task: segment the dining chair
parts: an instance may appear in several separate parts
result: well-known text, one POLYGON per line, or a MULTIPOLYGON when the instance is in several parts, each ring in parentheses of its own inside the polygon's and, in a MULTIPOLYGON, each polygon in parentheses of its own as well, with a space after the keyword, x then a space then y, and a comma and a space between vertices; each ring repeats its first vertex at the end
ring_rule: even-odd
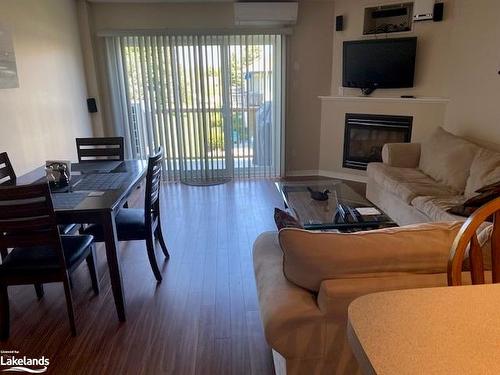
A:
POLYGON ((76 138, 76 144, 79 162, 114 161, 124 161, 124 141, 123 137, 92 137, 90 138, 76 138))
POLYGON ((0 266, 0 339, 4 340, 8 339, 10 330, 10 314, 9 307, 8 286, 31 284, 40 285, 44 283, 63 282, 71 331, 72 335, 76 335, 76 328, 69 276, 85 259, 89 268, 94 293, 99 294, 99 287, 92 236, 87 235, 77 236, 67 235, 61 236, 58 229, 50 192, 48 184, 37 184, 12 187, 0 187, 0 246, 12 249, 0 266))
MULTIPOLYGON (((0 155, 0 185, 11 185, 16 182, 17 177, 15 172, 13 168, 7 153, 3 151, 0 155)), ((62 234, 73 234, 78 227, 76 224, 68 224, 66 225, 59 225, 59 229, 62 234)), ((5 257, 5 250, 0 249, 0 253, 5 257)))
POLYGON ((5 185, 14 183, 16 180, 16 175, 9 158, 7 153, 6 152, 2 152, 1 154, 0 152, 0 185, 5 185))
POLYGON ((500 198, 496 198, 478 209, 468 218, 462 226, 453 243, 449 258, 447 271, 448 285, 453 286, 462 285, 462 270, 464 258, 468 249, 471 278, 472 284, 485 284, 485 269, 481 244, 478 238, 478 230, 492 230, 489 238, 491 249, 491 263, 492 269, 491 271, 492 283, 500 283, 500 198), (487 224, 492 220, 491 227, 487 229, 487 224))
MULTIPOLYGON (((160 197, 162 172, 163 154, 161 146, 155 155, 149 157, 146 180, 144 209, 121 208, 116 217, 117 236, 119 241, 124 241, 145 240, 149 261, 157 282, 162 282, 162 277, 156 260, 155 251, 155 239, 157 239, 164 254, 167 260, 170 256, 163 235, 161 225, 161 220, 160 197)), ((96 242, 104 242, 104 237, 102 227, 95 224, 91 224, 82 230, 82 233, 92 235, 96 242)))

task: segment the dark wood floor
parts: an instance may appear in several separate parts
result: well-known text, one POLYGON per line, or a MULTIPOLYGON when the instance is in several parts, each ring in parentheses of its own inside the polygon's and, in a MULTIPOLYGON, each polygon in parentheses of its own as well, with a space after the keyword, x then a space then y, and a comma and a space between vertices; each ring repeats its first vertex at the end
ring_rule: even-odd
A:
MULTIPOLYGON (((92 292, 88 272, 84 264, 75 274, 73 289, 79 335, 75 338, 70 337, 62 285, 57 284, 47 285, 44 299, 37 302, 33 287, 10 287, 12 323, 11 338, 8 342, 0 343, 1 349, 18 350, 20 355, 32 357, 46 356, 50 359, 49 374, 273 374, 271 353, 264 339, 259 316, 251 256, 252 243, 259 233, 274 229, 273 207, 283 205, 272 182, 264 180, 229 182, 228 184, 210 187, 191 187, 179 184, 167 184, 163 190, 164 231, 171 256, 167 263, 158 248, 157 255, 165 278, 158 286, 150 269, 143 242, 121 244, 120 253, 128 312, 128 321, 120 324, 117 319, 111 292, 103 246, 98 247, 98 266, 101 282, 101 294, 95 298, 92 292)), ((139 207, 141 197, 140 190, 131 203, 139 207)))

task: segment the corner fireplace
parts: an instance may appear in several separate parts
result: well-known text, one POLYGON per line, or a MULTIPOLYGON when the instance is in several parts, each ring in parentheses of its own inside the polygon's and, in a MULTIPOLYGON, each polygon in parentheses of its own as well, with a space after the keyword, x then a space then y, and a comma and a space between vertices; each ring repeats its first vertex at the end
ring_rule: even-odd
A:
POLYGON ((360 114, 346 113, 345 120, 344 148, 343 159, 343 167, 348 168, 366 170, 367 164, 371 162, 378 162, 382 161, 381 153, 383 145, 387 143, 391 143, 410 142, 411 136, 413 117, 407 116, 360 114))

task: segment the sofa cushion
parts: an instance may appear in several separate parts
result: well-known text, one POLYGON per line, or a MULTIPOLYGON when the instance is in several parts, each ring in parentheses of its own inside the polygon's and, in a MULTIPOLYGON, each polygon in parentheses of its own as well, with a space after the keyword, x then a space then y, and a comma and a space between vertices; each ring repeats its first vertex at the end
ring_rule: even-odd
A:
POLYGON ((437 182, 419 170, 410 168, 402 168, 392 167, 386 164, 380 163, 369 163, 367 170, 368 177, 372 178, 376 183, 386 190, 396 195, 409 204, 416 196, 448 196, 456 194, 453 190, 446 186, 437 182))
POLYGON ((477 190, 487 185, 500 181, 500 153, 485 149, 480 149, 473 160, 470 169, 470 174, 467 180, 465 190, 465 194, 467 197, 471 197, 475 195, 477 190))
POLYGON ((479 147, 440 128, 438 128, 427 140, 421 143, 421 151, 419 167, 423 172, 439 182, 453 188, 456 192, 460 193, 464 192, 471 165, 474 158, 479 149, 479 147))
POLYGON ((297 285, 312 291, 318 291, 322 280, 351 277, 368 277, 372 275, 387 272, 436 273, 446 271, 448 257, 451 245, 461 226, 461 222, 432 223, 354 233, 312 232, 296 229, 282 229, 279 234, 280 245, 284 255, 283 266, 284 273, 288 280, 297 285))
POLYGON ((431 221, 435 222, 444 221, 450 221, 465 220, 462 216, 452 214, 448 212, 449 209, 455 206, 462 204, 466 201, 466 197, 462 195, 457 195, 453 196, 444 197, 424 196, 420 196, 413 199, 411 203, 415 208, 429 217, 431 221))

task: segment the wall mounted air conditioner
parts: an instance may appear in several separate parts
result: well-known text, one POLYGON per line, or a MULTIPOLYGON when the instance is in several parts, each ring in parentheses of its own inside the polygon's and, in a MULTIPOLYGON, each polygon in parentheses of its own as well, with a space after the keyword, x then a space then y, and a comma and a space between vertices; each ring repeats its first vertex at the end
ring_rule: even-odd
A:
POLYGON ((239 2, 234 4, 234 9, 235 25, 259 26, 280 25, 288 25, 295 24, 297 20, 298 10, 298 2, 239 2))

